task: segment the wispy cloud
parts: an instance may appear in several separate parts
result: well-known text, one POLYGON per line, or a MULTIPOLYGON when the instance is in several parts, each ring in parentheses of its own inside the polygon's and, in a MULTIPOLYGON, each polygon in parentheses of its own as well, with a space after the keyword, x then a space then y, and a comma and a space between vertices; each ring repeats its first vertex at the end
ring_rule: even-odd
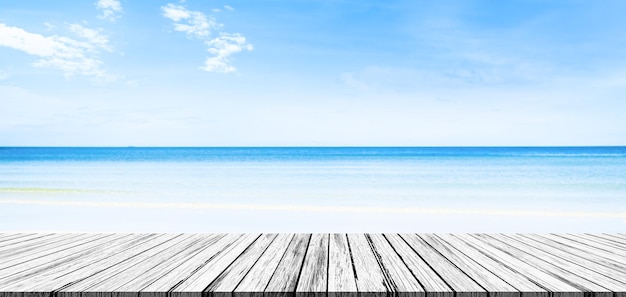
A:
POLYGON ((206 42, 209 52, 214 55, 205 61, 205 65, 202 69, 209 72, 234 72, 236 69, 230 63, 229 55, 246 50, 251 51, 254 47, 250 44, 246 43, 246 39, 242 35, 237 33, 233 34, 225 33, 221 33, 219 37, 210 40, 206 42))
POLYGON ((232 6, 226 5, 224 5, 224 8, 229 11, 233 11, 235 10, 232 6))
POLYGON ((210 36, 212 30, 216 30, 221 29, 221 25, 217 23, 213 17, 209 17, 201 12, 191 11, 182 6, 173 4, 170 3, 162 7, 163 16, 173 21, 174 21, 174 30, 186 33, 189 37, 193 37, 202 39, 210 36))
POLYGON ((119 0, 98 0, 95 4, 97 9, 101 10, 102 14, 98 17, 112 22, 114 22, 121 17, 122 10, 122 6, 119 0))
MULTIPOLYGON (((204 66, 199 69, 209 72, 217 72, 224 73, 235 72, 236 68, 232 66, 230 56, 235 53, 241 52, 245 50, 249 51, 253 50, 253 46, 247 42, 245 37, 239 33, 230 33, 222 32, 223 24, 217 22, 213 16, 209 16, 199 11, 192 11, 183 6, 170 3, 162 7, 163 16, 174 22, 174 30, 185 33, 188 38, 202 40, 207 47, 207 51, 213 55, 207 58, 204 66), (215 31, 219 36, 211 38, 215 31)), ((226 9, 231 10, 231 6, 225 6, 226 9)))
POLYGON ((102 34, 101 30, 87 28, 79 24, 69 24, 69 30, 81 38, 86 39, 88 43, 92 44, 93 46, 101 48, 108 51, 112 51, 112 49, 109 45, 108 37, 102 34))
POLYGON ((70 30, 83 40, 79 40, 57 35, 45 36, 40 34, 28 32, 21 28, 10 26, 0 23, 0 45, 22 51, 39 58, 32 64, 36 67, 58 69, 62 71, 67 78, 69 78, 77 74, 91 77, 95 80, 100 81, 110 81, 115 79, 115 76, 107 73, 102 67, 103 63, 97 56, 101 49, 110 50, 106 37, 102 36, 99 31, 83 27, 80 25, 70 25, 70 30))

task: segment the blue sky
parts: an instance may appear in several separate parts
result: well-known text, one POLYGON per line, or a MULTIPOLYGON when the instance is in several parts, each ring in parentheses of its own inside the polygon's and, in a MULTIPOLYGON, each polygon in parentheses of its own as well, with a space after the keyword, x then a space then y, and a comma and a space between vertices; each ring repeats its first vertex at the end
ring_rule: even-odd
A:
POLYGON ((626 3, 618 1, 289 1, 145 1, 117 0, 71 1, 35 1, 3 0, 0 6, 0 145, 133 146, 347 146, 534 145, 626 145, 626 56, 626 3))

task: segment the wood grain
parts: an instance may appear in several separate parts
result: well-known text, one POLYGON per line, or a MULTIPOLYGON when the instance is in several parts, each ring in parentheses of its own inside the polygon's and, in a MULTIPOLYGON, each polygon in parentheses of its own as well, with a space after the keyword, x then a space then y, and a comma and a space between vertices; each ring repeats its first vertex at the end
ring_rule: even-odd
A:
POLYGON ((310 297, 321 297, 326 295, 328 283, 329 239, 329 234, 313 234, 311 237, 298 282, 296 289, 297 296, 310 297))
POLYGON ((505 281, 489 270, 482 266, 466 255, 460 252, 439 238, 432 234, 420 234, 419 237, 421 238, 434 249, 449 261, 465 273, 493 296, 506 297, 518 297, 521 295, 520 291, 505 281))
POLYGON ((329 257, 328 274, 327 278, 328 282, 328 297, 348 297, 357 295, 357 291, 356 280, 350 250, 348 245, 347 236, 344 234, 330 234, 329 251, 329 257))
POLYGON ((235 289, 234 292, 239 296, 263 296, 265 289, 268 284, 291 242, 294 240, 294 234, 279 234, 269 247, 235 289))
POLYGON ((487 293, 483 288, 451 262, 434 249, 420 237, 415 234, 402 234, 401 236, 414 251, 421 256, 428 265, 455 291, 457 296, 478 297, 486 297, 487 293))
POLYGON ((0 233, 0 297, 285 297, 392 297, 581 297, 585 296, 610 297, 626 297, 626 236, 619 234, 197 234, 49 233, 0 233))
POLYGON ((370 234, 365 236, 369 242, 389 285, 389 289, 397 296, 406 297, 416 297, 425 296, 425 292, 424 290, 411 271, 382 234, 370 234))
POLYGON ((391 292, 391 288, 375 255, 370 246, 365 234, 348 234, 348 245, 352 257, 357 287, 358 292, 362 295, 371 296, 386 296, 388 292, 391 292))
POLYGON ((293 293, 296 288, 305 257, 307 253, 309 244, 311 238, 311 234, 296 234, 284 254, 280 262, 274 272, 267 286, 264 291, 264 295, 279 296, 290 295, 287 293, 293 293))

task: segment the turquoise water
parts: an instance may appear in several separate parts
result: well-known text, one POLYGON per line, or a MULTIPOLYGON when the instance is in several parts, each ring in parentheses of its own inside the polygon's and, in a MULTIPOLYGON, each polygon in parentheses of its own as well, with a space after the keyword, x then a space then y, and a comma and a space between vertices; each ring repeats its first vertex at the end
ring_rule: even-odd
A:
POLYGON ((333 231, 500 232, 578 231, 609 232, 626 231, 626 147, 460 148, 358 148, 0 148, 0 231, 32 230, 97 231, 225 231, 329 232, 333 231))

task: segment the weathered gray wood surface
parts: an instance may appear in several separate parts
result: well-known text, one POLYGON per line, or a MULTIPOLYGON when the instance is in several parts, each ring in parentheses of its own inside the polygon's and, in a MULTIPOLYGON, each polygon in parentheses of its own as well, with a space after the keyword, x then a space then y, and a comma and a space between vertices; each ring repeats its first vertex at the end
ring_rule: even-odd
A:
POLYGON ((0 297, 177 297, 254 297, 258 296, 341 297, 395 296, 400 297, 488 297, 533 297, 568 296, 626 297, 626 236, 619 234, 77 234, 62 234, 0 233, 0 297))

